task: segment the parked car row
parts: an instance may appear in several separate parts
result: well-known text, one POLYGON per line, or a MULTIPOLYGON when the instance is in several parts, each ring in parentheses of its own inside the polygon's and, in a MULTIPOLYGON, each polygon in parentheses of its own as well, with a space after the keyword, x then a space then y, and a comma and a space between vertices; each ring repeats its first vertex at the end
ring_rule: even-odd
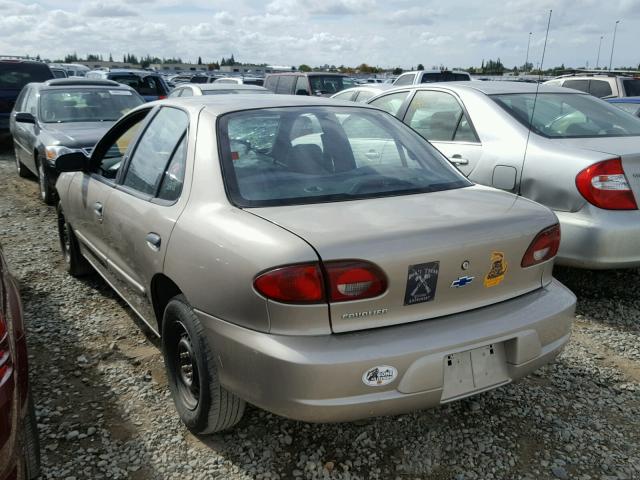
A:
POLYGON ((640 266, 637 238, 640 231, 640 120, 590 95, 566 88, 513 82, 421 81, 430 71, 420 71, 406 84, 390 88, 377 84, 355 87, 345 75, 316 72, 266 75, 264 87, 220 82, 179 84, 166 100, 145 102, 133 88, 104 79, 60 79, 26 85, 11 116, 18 172, 37 174, 45 202, 55 200, 61 249, 69 275, 100 274, 160 339, 170 388, 180 418, 194 433, 207 434, 233 427, 242 417, 246 401, 282 416, 305 421, 343 421, 432 407, 505 385, 552 361, 569 339, 576 297, 552 276, 554 261, 578 267, 611 268, 640 266), (92 133, 82 139, 80 124, 92 133))

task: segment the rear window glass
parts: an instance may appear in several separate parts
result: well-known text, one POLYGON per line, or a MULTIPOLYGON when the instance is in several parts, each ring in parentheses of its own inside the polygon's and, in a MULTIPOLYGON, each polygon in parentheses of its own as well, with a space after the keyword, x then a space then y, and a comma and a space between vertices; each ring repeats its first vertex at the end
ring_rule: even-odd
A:
POLYGON ((625 96, 629 96, 632 97, 636 96, 640 96, 640 79, 625 79, 623 81, 625 96))
POLYGON ((527 128, 531 122, 531 129, 541 135, 551 138, 611 137, 640 135, 640 122, 612 105, 590 95, 557 93, 540 93, 535 101, 535 94, 531 93, 518 94, 493 95, 492 99, 527 128))
POLYGON ((132 109, 143 103, 140 97, 129 90, 119 89, 75 89, 65 90, 58 89, 41 92, 39 107, 39 115, 41 120, 46 123, 88 122, 115 121, 132 109))
POLYGON ((449 82, 450 81, 470 81, 470 76, 466 74, 462 73, 444 72, 436 72, 434 73, 424 73, 421 80, 421 83, 449 82))
POLYGON ((49 68, 43 64, 35 64, 12 62, 0 62, 0 88, 5 89, 12 89, 21 90, 27 84, 33 82, 42 82, 54 78, 49 68))
POLYGON ((220 118, 218 126, 225 182, 232 201, 238 206, 252 207, 314 203, 431 192, 469 186, 470 182, 454 169, 440 153, 412 130, 383 112, 357 107, 291 107, 247 111, 228 114, 220 118))
POLYGON ((349 79, 338 76, 325 76, 313 75, 309 77, 310 84, 313 94, 333 94, 353 86, 353 82, 349 79))
POLYGON ((611 86, 608 81, 600 80, 590 80, 589 93, 595 96, 601 98, 613 95, 612 92, 611 86))

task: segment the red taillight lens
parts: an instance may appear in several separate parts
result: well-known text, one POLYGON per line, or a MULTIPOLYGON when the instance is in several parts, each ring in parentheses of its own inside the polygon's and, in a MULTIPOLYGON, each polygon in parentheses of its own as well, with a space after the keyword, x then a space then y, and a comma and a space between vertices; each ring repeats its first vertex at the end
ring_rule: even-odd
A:
POLYGON ((165 99, 168 97, 165 95, 159 95, 158 98, 160 100, 165 99))
POLYGON ((576 177, 576 186, 583 197, 590 203, 599 208, 611 210, 637 210, 637 204, 622 167, 622 163, 620 158, 616 158, 596 163, 581 171, 576 177))
POLYGON ((262 274, 254 280, 254 286, 256 290, 267 298, 281 302, 288 303, 317 303, 324 300, 323 278, 318 264, 309 264, 293 265, 274 269, 262 274))
POLYGON ((525 253, 522 260, 521 265, 523 268, 532 266, 546 261, 552 258, 557 254, 560 243, 560 227, 558 223, 541 231, 534 239, 525 253))
POLYGON ((376 266, 368 262, 356 261, 338 261, 334 262, 326 262, 325 267, 329 278, 330 292, 330 302, 336 302, 371 298, 382 294, 387 288, 387 282, 386 277, 382 271, 376 266))
POLYGON ((254 281, 254 288, 261 294, 269 299, 285 303, 301 303, 340 302, 375 297, 385 292, 387 288, 387 281, 386 277, 380 268, 368 262, 353 260, 326 262, 324 265, 328 281, 328 296, 325 292, 323 274, 319 263, 292 265, 278 268, 268 271, 258 276, 254 281))

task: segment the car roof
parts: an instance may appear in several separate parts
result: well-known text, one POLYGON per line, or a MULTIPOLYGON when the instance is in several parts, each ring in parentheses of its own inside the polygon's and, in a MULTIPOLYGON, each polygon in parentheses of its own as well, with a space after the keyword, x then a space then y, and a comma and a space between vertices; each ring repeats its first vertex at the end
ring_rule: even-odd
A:
POLYGON ((385 94, 396 90, 419 89, 427 89, 447 88, 453 90, 474 90, 489 95, 504 94, 527 93, 533 93, 537 92, 544 93, 586 94, 583 92, 561 87, 531 83, 526 82, 508 81, 494 81, 478 82, 461 81, 459 82, 438 82, 396 87, 385 91, 385 94))
POLYGON ((180 85, 176 88, 180 88, 186 86, 192 86, 200 88, 202 90, 231 90, 229 89, 238 90, 268 90, 265 88, 260 86, 247 84, 214 83, 197 84, 185 83, 180 85))
POLYGON ((137 109, 158 105, 182 107, 194 115, 203 110, 216 115, 221 115, 231 112, 267 108, 306 106, 326 106, 333 107, 340 106, 352 108, 363 108, 379 110, 373 107, 348 101, 337 100, 325 97, 268 94, 260 95, 219 95, 184 97, 171 98, 147 103, 137 109))

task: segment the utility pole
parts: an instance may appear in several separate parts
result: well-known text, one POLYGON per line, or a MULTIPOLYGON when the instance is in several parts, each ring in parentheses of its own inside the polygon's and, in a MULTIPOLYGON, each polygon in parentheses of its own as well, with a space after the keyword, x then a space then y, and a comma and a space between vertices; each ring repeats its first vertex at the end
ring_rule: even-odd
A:
POLYGON ((530 43, 532 32, 529 32, 527 48, 525 64, 525 74, 528 68, 528 63, 529 51, 530 43))
POLYGON ((617 32, 617 27, 621 20, 617 20, 615 23, 613 38, 612 43, 611 53, 610 58, 609 71, 611 71, 612 67, 612 60, 614 51, 616 34, 617 32))
POLYGON ((601 49, 602 41, 604 36, 602 34, 600 37, 598 51, 596 64, 595 68, 598 69, 599 65, 599 61, 601 49))

